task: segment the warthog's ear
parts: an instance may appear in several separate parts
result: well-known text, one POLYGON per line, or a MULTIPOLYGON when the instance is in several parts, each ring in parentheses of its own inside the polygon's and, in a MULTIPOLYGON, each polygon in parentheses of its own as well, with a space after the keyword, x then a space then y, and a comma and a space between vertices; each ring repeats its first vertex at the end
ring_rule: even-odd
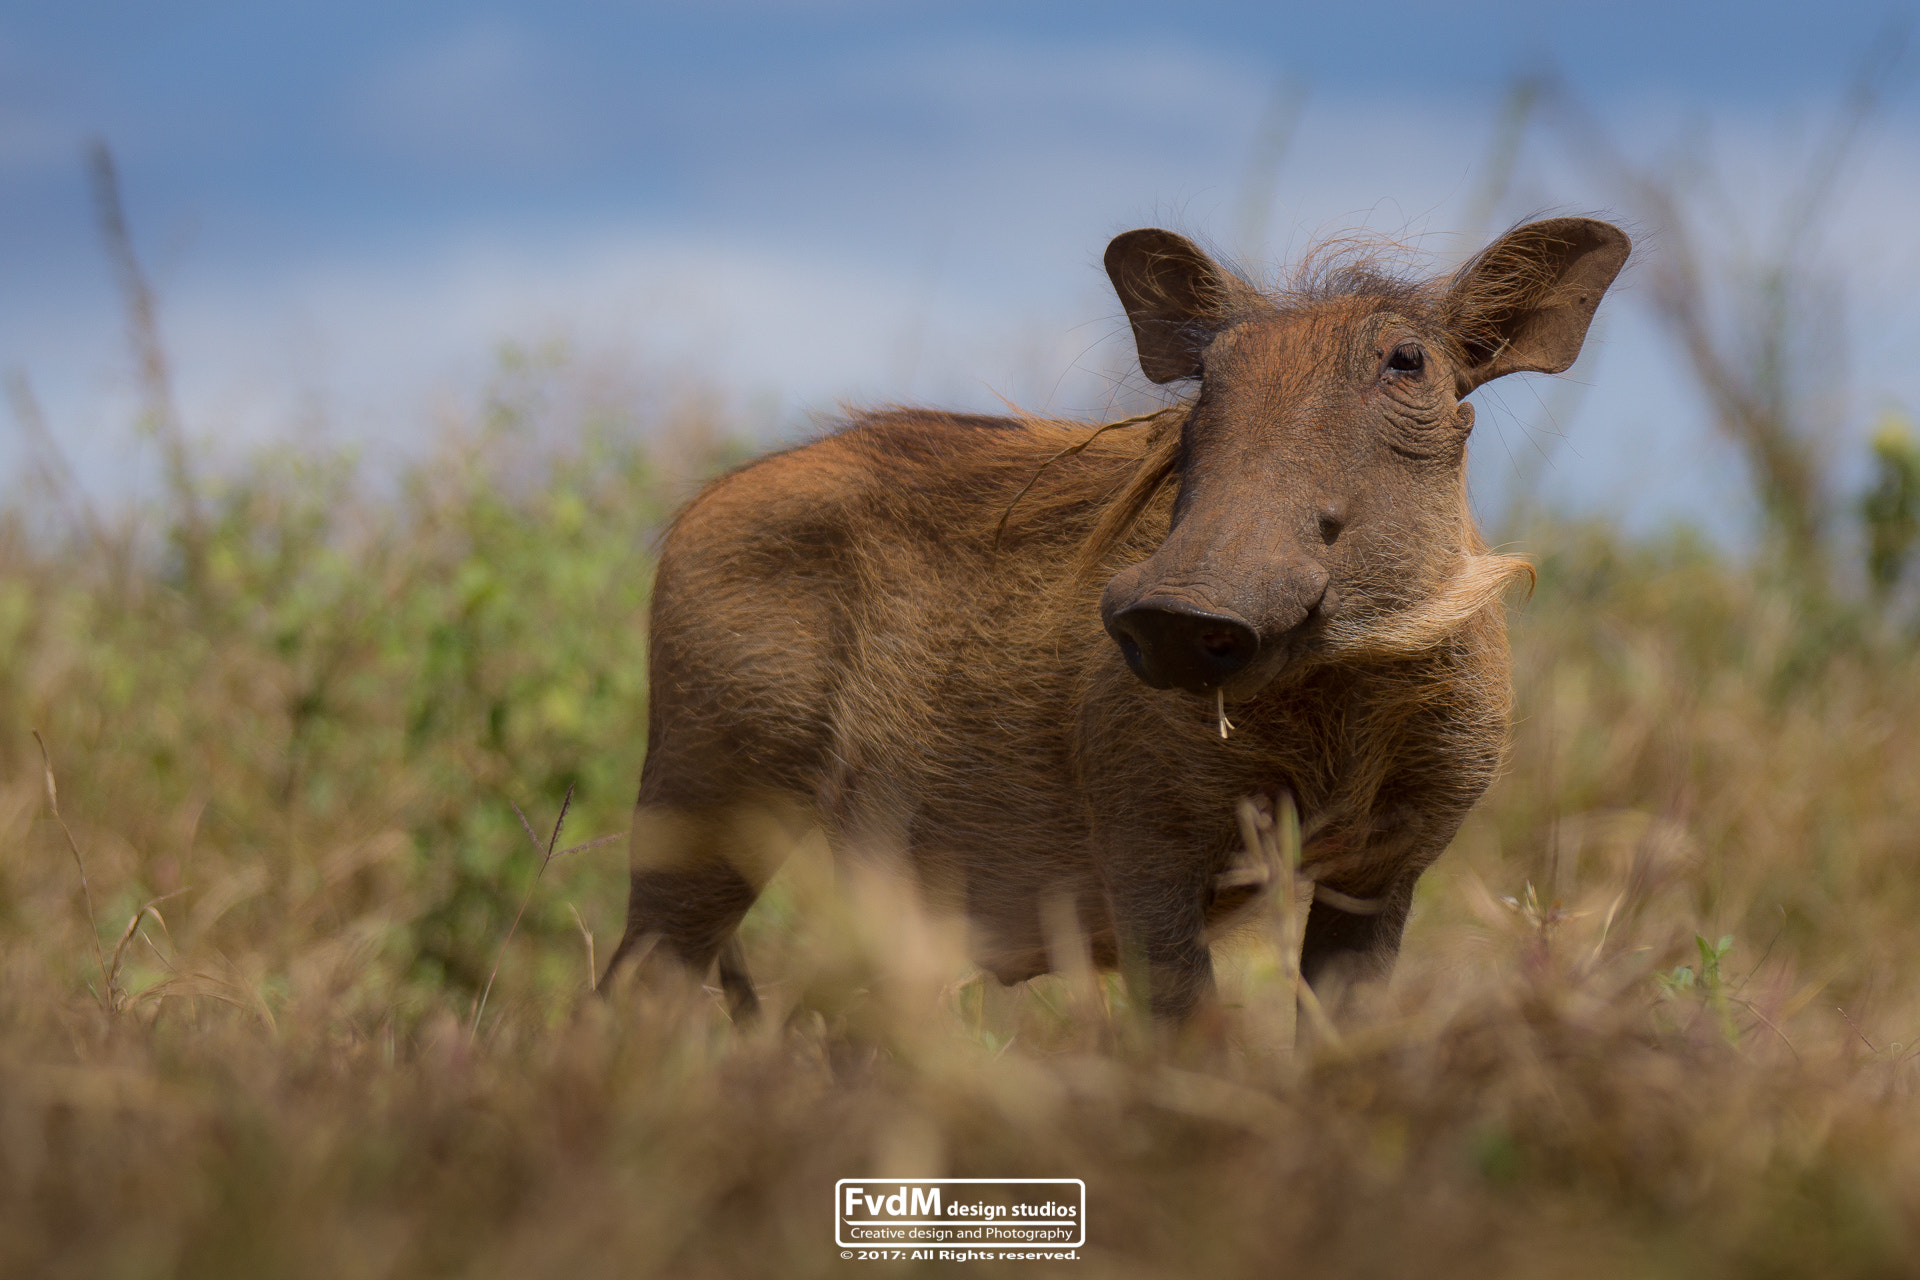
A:
POLYGON ((1105 267, 1130 320, 1143 373, 1151 382, 1162 383, 1198 376, 1202 372, 1203 353, 1216 334, 1227 325, 1252 289, 1222 269, 1189 239, 1167 230, 1149 228, 1125 232, 1110 242, 1104 257, 1105 267))
POLYGON ((1589 218, 1567 217, 1538 221, 1510 231, 1457 271, 1447 294, 1447 317, 1468 358, 1458 375, 1458 393, 1463 396, 1480 384, 1513 372, 1561 373, 1576 360, 1600 299, 1625 264, 1632 245, 1624 232, 1609 223, 1589 218))

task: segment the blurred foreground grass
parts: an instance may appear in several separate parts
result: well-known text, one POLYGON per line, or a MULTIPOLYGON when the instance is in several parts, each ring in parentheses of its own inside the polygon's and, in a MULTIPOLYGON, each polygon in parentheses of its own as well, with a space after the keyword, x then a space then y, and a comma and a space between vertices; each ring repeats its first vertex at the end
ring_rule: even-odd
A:
POLYGON ((925 921, 884 885, 835 883, 819 849, 803 848, 746 927, 770 1017, 741 1034, 703 991, 631 990, 585 998, 624 912, 624 846, 618 841, 541 864, 514 806, 545 834, 571 787, 565 845, 623 831, 644 747, 644 623, 651 537, 672 498, 646 453, 609 432, 551 456, 497 432, 462 438, 384 495, 343 466, 269 458, 218 490, 200 543, 163 549, 114 535, 33 538, 16 512, 0 536, 0 1274, 55 1276, 811 1276, 843 1268, 832 1239, 832 1183, 848 1176, 1080 1176, 1089 1186, 1089 1245, 1071 1266, 1087 1274, 1886 1275, 1920 1266, 1920 1115, 1913 1095, 1920 1006, 1920 665, 1911 633, 1857 607, 1809 600, 1682 537, 1634 545, 1596 527, 1540 535, 1541 587, 1514 621, 1520 719, 1511 767, 1423 888, 1390 1002, 1338 1044, 1291 1052, 1273 948, 1258 927, 1222 946, 1228 1048, 1170 1064, 1147 1054, 1117 986, 1051 979, 1005 993, 970 977, 951 924, 925 921), (43 733, 88 891, 51 810, 32 728, 43 733), (475 1003, 522 898, 532 894, 479 1020, 475 1003))

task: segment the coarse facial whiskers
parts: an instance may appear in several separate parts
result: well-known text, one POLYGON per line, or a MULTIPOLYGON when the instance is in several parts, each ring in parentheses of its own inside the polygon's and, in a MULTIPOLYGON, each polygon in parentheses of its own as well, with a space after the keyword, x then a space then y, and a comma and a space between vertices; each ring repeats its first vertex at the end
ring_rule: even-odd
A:
POLYGON ((1220 736, 1223 741, 1228 739, 1230 732, 1234 727, 1228 719, 1224 710, 1224 687, 1216 687, 1216 710, 1218 727, 1220 736))

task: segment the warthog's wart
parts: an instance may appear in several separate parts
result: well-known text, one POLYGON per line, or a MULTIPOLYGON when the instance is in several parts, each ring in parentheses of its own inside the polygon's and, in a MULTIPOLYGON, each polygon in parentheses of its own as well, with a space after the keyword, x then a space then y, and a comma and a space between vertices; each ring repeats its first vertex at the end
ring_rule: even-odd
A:
POLYGON ((1629 255, 1628 237, 1603 221, 1562 217, 1515 228, 1450 277, 1410 282, 1347 254, 1309 263, 1285 291, 1259 291, 1170 231, 1138 229, 1115 238, 1105 256, 1149 380, 1196 384, 1180 405, 1116 428, 899 409, 860 415, 825 439, 749 464, 709 486, 675 521, 662 552, 652 609, 650 734, 633 837, 629 923, 610 970, 651 942, 702 974, 716 961, 737 1010, 754 1003, 732 936, 797 828, 817 823, 844 854, 904 858, 929 896, 968 914, 977 961, 1007 983, 1048 971, 1050 903, 1069 902, 1096 964, 1142 961, 1156 1014, 1181 1019, 1212 989, 1208 932, 1261 890, 1227 872, 1237 854, 1236 803, 1290 792, 1302 817, 1305 870, 1321 887, 1307 920, 1301 966, 1311 981, 1338 967, 1383 973, 1397 950, 1415 880, 1445 847, 1494 774, 1506 734, 1510 688, 1500 593, 1527 566, 1487 552, 1470 516, 1463 473, 1473 388, 1510 372, 1561 372, 1575 360, 1598 303, 1629 255))

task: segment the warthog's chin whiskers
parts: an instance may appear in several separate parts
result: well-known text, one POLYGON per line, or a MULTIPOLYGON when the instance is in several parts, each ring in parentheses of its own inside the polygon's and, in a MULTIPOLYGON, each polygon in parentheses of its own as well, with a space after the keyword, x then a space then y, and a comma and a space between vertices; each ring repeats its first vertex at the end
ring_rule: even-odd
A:
POLYGON ((1518 557, 1484 554, 1467 556, 1449 581, 1415 606, 1381 617, 1355 616, 1328 629, 1326 653, 1343 658, 1392 658, 1412 656, 1442 644, 1483 611, 1498 604, 1503 594, 1517 581, 1534 577, 1532 565, 1518 557))
POLYGON ((1216 712, 1219 735, 1223 741, 1228 739, 1231 731, 1234 727, 1226 715, 1224 708, 1224 686, 1216 687, 1216 712))

